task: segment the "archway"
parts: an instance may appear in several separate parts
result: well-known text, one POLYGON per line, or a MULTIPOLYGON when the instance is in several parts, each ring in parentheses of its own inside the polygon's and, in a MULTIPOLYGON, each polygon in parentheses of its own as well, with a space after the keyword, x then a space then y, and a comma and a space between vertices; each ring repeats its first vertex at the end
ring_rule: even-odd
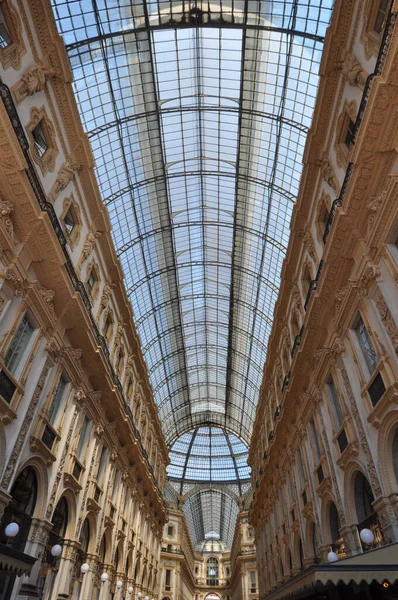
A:
POLYGON ((19 551, 23 551, 28 537, 30 527, 36 504, 38 488, 36 473, 32 467, 28 465, 19 475, 16 479, 12 487, 10 494, 12 498, 5 510, 0 527, 0 542, 8 545, 19 551), (4 533, 5 528, 10 522, 14 522, 18 524, 20 529, 17 535, 13 538, 6 537, 4 533))
POLYGON ((362 524, 370 518, 374 512, 372 505, 374 501, 374 496, 370 485, 367 479, 361 471, 357 471, 354 481, 354 498, 358 524, 362 524))
POLYGON ((330 502, 329 509, 329 517, 330 537, 331 543, 333 547, 339 539, 340 535, 339 531, 341 527, 339 515, 336 506, 334 502, 330 502))
POLYGON ((395 485, 398 485, 398 427, 395 431, 392 443, 392 457, 393 469, 395 477, 395 485))
POLYGON ((40 597, 52 597, 55 581, 60 565, 60 558, 55 557, 51 554, 51 550, 54 545, 58 545, 63 546, 64 540, 68 526, 70 517, 69 505, 65 495, 58 501, 52 517, 52 523, 53 527, 50 531, 48 540, 43 557, 38 580, 37 587, 40 597))
MULTIPOLYGON (((0 542, 18 551, 24 551, 36 505, 38 489, 36 473, 32 467, 28 466, 19 474, 14 483, 10 492, 11 500, 4 512, 0 527, 0 542), (5 527, 12 522, 19 524, 19 532, 14 538, 10 538, 5 535, 5 527)), ((10 598, 14 585, 16 579, 15 575, 0 577, 0 598, 7 600, 10 598)))
POLYGON ((205 600, 220 600, 220 596, 218 594, 214 593, 209 593, 205 598, 205 600))

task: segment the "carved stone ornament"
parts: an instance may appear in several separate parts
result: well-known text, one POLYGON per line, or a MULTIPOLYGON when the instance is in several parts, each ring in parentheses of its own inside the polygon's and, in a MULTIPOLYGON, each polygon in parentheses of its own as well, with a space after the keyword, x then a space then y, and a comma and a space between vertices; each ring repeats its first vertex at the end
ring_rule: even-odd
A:
POLYGON ((101 232, 96 232, 90 231, 87 235, 82 251, 79 262, 79 267, 81 267, 84 262, 91 254, 95 246, 96 242, 101 236, 101 232))
POLYGON ((112 286, 113 285, 108 282, 106 282, 104 286, 100 302, 99 310, 99 314, 100 314, 104 311, 108 304, 112 291, 112 286))
POLYGON ((299 232, 299 236, 303 241, 304 246, 306 249, 311 258, 315 261, 316 261, 316 257, 315 246, 311 232, 307 229, 308 230, 303 230, 299 232))
POLYGON ((27 129, 30 140, 30 151, 34 160, 39 166, 42 172, 43 176, 50 172, 54 171, 56 159, 59 153, 56 142, 56 135, 54 126, 48 117, 44 106, 40 108, 32 108, 30 115, 30 121, 27 126, 27 129), (39 124, 44 132, 47 148, 43 154, 40 154, 32 132, 39 124))
POLYGON ((62 166, 58 174, 55 182, 49 195, 53 202, 54 202, 60 192, 65 189, 72 179, 80 167, 79 163, 75 162, 69 157, 62 166))
POLYGON ((55 73, 54 69, 44 61, 39 61, 27 69, 19 82, 12 89, 16 103, 18 103, 27 96, 31 96, 38 92, 42 91, 45 87, 47 78, 53 77, 55 73))
POLYGON ((377 309, 379 313, 380 318, 388 334, 395 350, 396 354, 398 354, 398 328, 394 321, 391 313, 383 296, 382 292, 378 289, 374 297, 374 301, 377 309))
POLYGON ((14 210, 13 206, 9 201, 3 200, 0 195, 0 220, 6 231, 12 241, 15 246, 16 242, 14 235, 14 228, 11 216, 14 210))
POLYGON ((0 276, 3 281, 6 281, 13 291, 16 297, 20 297, 24 296, 26 291, 26 282, 14 272, 12 268, 6 268, 0 276))
POLYGON ((378 214, 381 208, 385 201, 388 194, 388 186, 387 184, 377 196, 371 198, 367 205, 368 213, 368 227, 367 234, 369 235, 373 229, 378 214))
POLYGON ((357 86, 363 89, 365 85, 367 77, 367 74, 358 60, 353 54, 347 53, 344 60, 341 65, 342 74, 345 80, 352 86, 357 86))
POLYGON ((380 267, 373 265, 369 265, 365 270, 358 283, 358 290, 361 296, 364 297, 368 295, 368 291, 369 285, 372 282, 381 275, 380 267))
POLYGON ((55 316, 54 306, 53 305, 53 301, 55 296, 55 292, 52 290, 48 289, 38 284, 36 285, 39 295, 43 301, 47 306, 52 316, 55 316))
POLYGON ((336 291, 335 296, 335 315, 337 316, 340 311, 343 302, 348 292, 348 285, 347 285, 342 288, 336 291))
POLYGON ((336 195, 338 194, 339 186, 338 181, 328 158, 326 154, 325 154, 322 159, 319 163, 319 165, 323 178, 330 187, 335 191, 336 195))
POLYGON ((50 340, 47 344, 45 348, 46 351, 48 355, 50 355, 53 359, 55 363, 59 363, 62 358, 64 352, 64 348, 59 346, 56 342, 55 340, 50 340))

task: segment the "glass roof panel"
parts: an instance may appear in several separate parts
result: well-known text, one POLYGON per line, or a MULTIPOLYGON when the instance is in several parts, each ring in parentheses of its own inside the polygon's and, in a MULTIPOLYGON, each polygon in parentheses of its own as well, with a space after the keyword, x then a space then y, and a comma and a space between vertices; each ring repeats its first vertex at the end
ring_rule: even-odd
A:
MULTIPOLYGON (((74 89, 83 125, 91 142, 99 188, 110 218, 114 242, 125 276, 125 281, 167 443, 173 444, 170 476, 226 481, 235 474, 238 483, 249 475, 237 452, 214 457, 205 468, 190 451, 184 463, 175 448, 183 433, 197 448, 202 428, 232 444, 232 433, 249 445, 289 233, 290 221, 300 182, 304 146, 313 115, 325 32, 330 20, 333 0, 166 0, 51 0, 57 25, 64 39, 74 78, 74 89)), ((202 542, 206 532, 220 530, 213 524, 196 538, 202 542)), ((196 506, 212 506, 212 501, 199 498, 196 506)))
POLYGON ((169 478, 180 478, 187 480, 212 483, 221 482, 239 482, 250 478, 250 470, 247 464, 248 449, 246 445, 235 435, 221 428, 213 427, 200 427, 183 434, 173 444, 170 449, 170 464, 167 468, 169 478), (179 472, 182 465, 183 473, 179 472))

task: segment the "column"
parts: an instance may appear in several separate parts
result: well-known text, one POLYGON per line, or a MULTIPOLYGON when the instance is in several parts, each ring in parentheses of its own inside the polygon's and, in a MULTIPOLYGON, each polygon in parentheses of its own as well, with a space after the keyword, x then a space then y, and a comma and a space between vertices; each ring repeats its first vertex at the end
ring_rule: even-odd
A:
MULTIPOLYGON (((98 571, 99 561, 99 556, 96 554, 87 554, 85 558, 85 563, 89 564, 89 570, 83 577, 79 600, 90 600, 94 597, 93 591, 96 585, 96 581, 97 571, 99 581, 101 575, 104 571, 108 572, 107 568, 99 572, 98 571)), ((104 584, 100 583, 101 591, 104 584)))
POLYGON ((72 575, 74 570, 78 550, 81 544, 74 540, 64 539, 62 545, 63 548, 58 571, 54 584, 50 599, 49 600, 60 598, 67 599, 70 595, 70 586, 72 575))
POLYGON ((29 576, 24 577, 20 588, 17 597, 20 600, 25 600, 38 597, 37 590, 37 583, 41 565, 43 552, 45 550, 48 539, 50 529, 52 528, 52 523, 41 519, 33 518, 27 541, 25 545, 24 552, 33 557, 38 557, 29 576))
POLYGON ((389 497, 383 496, 378 498, 373 504, 378 516, 379 521, 382 529, 384 539, 388 543, 393 543, 398 541, 398 499, 395 493, 389 497))

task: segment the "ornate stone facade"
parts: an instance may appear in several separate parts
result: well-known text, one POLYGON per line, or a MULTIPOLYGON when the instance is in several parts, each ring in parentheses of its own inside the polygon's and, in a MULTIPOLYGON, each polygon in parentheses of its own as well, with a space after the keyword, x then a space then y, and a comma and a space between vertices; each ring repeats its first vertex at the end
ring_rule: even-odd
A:
POLYGON ((328 33, 318 100, 313 120, 312 135, 308 138, 301 186, 293 226, 270 343, 249 458, 255 492, 250 518, 256 532, 260 596, 285 597, 280 589, 283 584, 286 596, 299 590, 299 578, 292 579, 315 560, 324 562, 331 549, 341 557, 367 551, 358 534, 364 528, 371 528, 375 537, 374 546, 398 541, 398 522, 395 499, 398 488, 397 335, 398 210, 396 181, 397 151, 391 141, 397 134, 395 111, 397 82, 398 33, 396 29, 396 3, 392 3, 385 36, 374 31, 378 3, 370 0, 364 3, 337 2, 328 33), (283 389, 271 383, 281 379, 276 370, 284 362, 279 333, 297 317, 293 311, 292 282, 299 281, 309 254, 315 262, 317 274, 307 301, 301 285, 301 323, 300 346, 295 346, 282 376, 290 375, 283 389), (355 126, 346 138, 347 117, 355 126), (276 403, 281 408, 276 414, 273 409, 276 403), (323 204, 328 195, 327 212, 323 204))

